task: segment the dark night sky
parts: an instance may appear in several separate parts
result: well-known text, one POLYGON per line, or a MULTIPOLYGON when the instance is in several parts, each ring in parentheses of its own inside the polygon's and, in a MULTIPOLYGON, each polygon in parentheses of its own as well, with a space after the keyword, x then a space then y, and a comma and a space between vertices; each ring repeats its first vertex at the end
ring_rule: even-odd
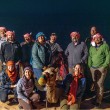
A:
POLYGON ((56 32, 59 36, 59 41, 64 47, 68 44, 70 40, 69 35, 71 31, 79 31, 82 37, 82 39, 84 39, 89 36, 90 27, 94 25, 97 26, 97 27, 99 31, 105 38, 108 42, 110 40, 109 35, 110 37, 110 2, 106 0, 102 1, 102 0, 56 0, 1 0, 0 3, 0 26, 5 26, 10 30, 15 30, 17 38, 18 38, 23 41, 22 36, 22 35, 27 32, 33 32, 34 37, 37 32, 42 31, 43 31, 48 37, 51 32, 56 32))

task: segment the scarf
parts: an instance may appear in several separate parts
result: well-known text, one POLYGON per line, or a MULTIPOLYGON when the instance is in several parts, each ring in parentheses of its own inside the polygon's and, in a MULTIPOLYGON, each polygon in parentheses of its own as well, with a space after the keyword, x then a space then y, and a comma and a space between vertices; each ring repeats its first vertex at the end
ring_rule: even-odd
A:
POLYGON ((12 83, 15 83, 18 75, 16 70, 15 68, 12 72, 7 69, 6 68, 6 72, 8 76, 12 83))
POLYGON ((76 100, 76 96, 78 87, 78 82, 80 78, 84 77, 84 75, 80 73, 78 76, 73 75, 75 76, 72 77, 74 78, 71 84, 70 89, 68 96, 68 100, 67 103, 70 105, 74 104, 76 100), (71 104, 69 104, 69 103, 70 103, 71 104))
POLYGON ((28 98, 29 96, 33 91, 34 87, 34 80, 32 78, 28 80, 25 76, 25 74, 22 78, 22 82, 24 89, 24 93, 28 98))

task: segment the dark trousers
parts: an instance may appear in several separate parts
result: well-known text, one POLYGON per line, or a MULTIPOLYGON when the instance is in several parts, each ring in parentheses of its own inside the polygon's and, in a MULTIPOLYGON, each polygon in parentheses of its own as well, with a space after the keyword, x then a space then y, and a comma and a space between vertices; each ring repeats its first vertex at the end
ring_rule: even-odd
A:
POLYGON ((30 98, 29 96, 29 100, 32 102, 29 104, 24 101, 25 100, 19 99, 18 98, 19 104, 22 108, 23 107, 24 110, 31 110, 36 109, 38 104, 37 104, 39 100, 39 98, 40 98, 38 94, 34 93, 30 98))

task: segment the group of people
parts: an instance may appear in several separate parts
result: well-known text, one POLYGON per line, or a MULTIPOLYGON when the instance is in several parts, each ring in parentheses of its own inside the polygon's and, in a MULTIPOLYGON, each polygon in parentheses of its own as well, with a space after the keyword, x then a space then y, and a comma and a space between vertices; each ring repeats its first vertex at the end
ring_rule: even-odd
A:
MULTIPOLYGON (((79 109, 80 107, 80 103, 84 94, 88 88, 86 85, 90 84, 94 86, 96 92, 96 96, 94 100, 94 104, 97 108, 101 108, 101 105, 103 97, 104 86, 104 82, 107 72, 108 67, 110 63, 110 53, 109 46, 106 42, 102 35, 98 32, 95 26, 93 26, 90 31, 91 35, 91 36, 87 38, 84 42, 80 40, 80 33, 75 31, 70 33, 70 36, 71 42, 67 47, 65 51, 61 48, 61 47, 56 41, 58 37, 56 33, 51 33, 49 41, 43 32, 39 32, 36 34, 36 38, 34 41, 31 33, 28 33, 24 34, 24 39, 25 41, 20 44, 17 40, 16 42, 16 37, 15 32, 11 31, 6 31, 8 30, 4 27, 0 27, 0 72, 1 70, 0 77, 0 100, 5 103, 8 99, 8 94, 13 93, 14 95, 14 99, 10 102, 14 103, 18 103, 19 102, 20 107, 21 107, 26 110, 28 109, 32 109, 37 108, 37 103, 44 98, 45 95, 36 87, 35 82, 39 82, 38 80, 42 77, 42 73, 45 68, 50 67, 58 68, 59 70, 59 76, 62 75, 62 80, 59 86, 63 91, 62 95, 60 99, 60 107, 62 110, 65 109, 67 110, 69 106, 71 110, 72 109, 79 109), (63 65, 62 67, 67 71, 61 71, 61 65, 63 65), (21 66, 23 69, 23 71, 20 71, 21 66), (92 78, 90 76, 91 74, 92 78), (61 74, 66 74, 64 75, 61 74), (91 84, 90 82, 91 79, 91 84)), ((57 79, 58 81, 58 76, 57 79)))

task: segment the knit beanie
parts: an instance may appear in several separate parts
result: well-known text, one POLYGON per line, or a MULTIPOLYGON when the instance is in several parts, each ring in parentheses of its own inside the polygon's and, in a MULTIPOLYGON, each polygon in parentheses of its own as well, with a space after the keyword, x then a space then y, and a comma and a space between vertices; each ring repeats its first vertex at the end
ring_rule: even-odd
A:
POLYGON ((31 70, 29 71, 33 72, 32 68, 28 66, 24 68, 24 72, 27 70, 31 70))
POLYGON ((38 32, 36 35, 36 40, 37 40, 39 36, 44 36, 45 40, 46 38, 46 37, 44 33, 42 32, 38 32))

